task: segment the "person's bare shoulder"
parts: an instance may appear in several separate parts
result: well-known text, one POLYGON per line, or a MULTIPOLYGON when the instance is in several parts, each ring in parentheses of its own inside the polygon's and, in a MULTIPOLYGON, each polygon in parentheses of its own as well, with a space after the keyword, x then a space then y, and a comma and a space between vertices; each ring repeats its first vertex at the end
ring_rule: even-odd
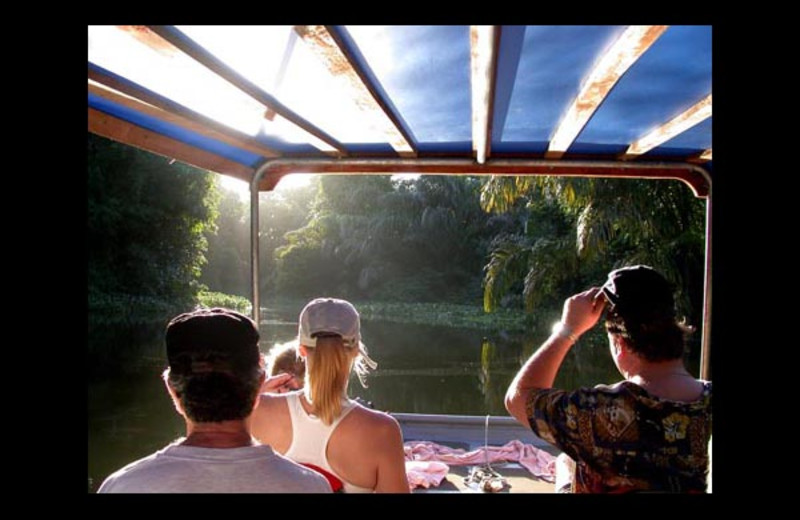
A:
POLYGON ((353 430, 358 432, 358 435, 376 441, 396 442, 399 439, 402 443, 402 438, 401 429, 398 421, 388 413, 367 408, 358 404, 358 407, 350 414, 354 420, 350 423, 353 430))
POLYGON ((281 403, 285 403, 287 401, 286 394, 282 394, 262 393, 260 397, 261 403, 267 406, 277 406, 281 403))
POLYGON ((292 439, 291 421, 287 401, 285 394, 262 394, 258 405, 253 412, 251 423, 251 432, 260 442, 271 445, 277 451, 282 454, 288 449, 292 439))
POLYGON ((288 415, 288 407, 285 395, 273 394, 265 394, 260 394, 260 399, 258 404, 254 411, 253 418, 253 425, 259 429, 267 428, 271 424, 275 424, 277 418, 282 417, 285 411, 288 415))
POLYGON ((369 408, 359 403, 356 403, 356 408, 351 412, 365 421, 373 422, 377 424, 387 424, 391 423, 398 424, 395 418, 386 412, 369 408))

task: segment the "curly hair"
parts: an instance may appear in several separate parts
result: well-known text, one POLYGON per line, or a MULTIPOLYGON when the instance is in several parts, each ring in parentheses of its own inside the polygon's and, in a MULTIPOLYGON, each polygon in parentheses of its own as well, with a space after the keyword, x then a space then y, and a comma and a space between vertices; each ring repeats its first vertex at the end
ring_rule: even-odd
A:
POLYGON ((245 419, 251 414, 261 386, 261 376, 265 373, 261 367, 255 367, 243 372, 235 373, 227 371, 212 371, 188 374, 179 374, 166 370, 164 376, 175 394, 188 418, 195 422, 216 422, 245 419))
POLYGON ((693 332, 693 328, 677 321, 674 312, 653 312, 645 314, 632 312, 621 313, 618 308, 612 307, 606 313, 605 327, 608 332, 625 338, 631 350, 649 362, 657 362, 677 359, 683 356, 686 336, 693 332))
POLYGON ((293 375, 302 381, 305 377, 306 365, 304 358, 299 355, 297 347, 297 341, 295 340, 281 344, 277 344, 271 349, 266 357, 269 369, 269 375, 273 376, 282 373, 288 373, 293 375))

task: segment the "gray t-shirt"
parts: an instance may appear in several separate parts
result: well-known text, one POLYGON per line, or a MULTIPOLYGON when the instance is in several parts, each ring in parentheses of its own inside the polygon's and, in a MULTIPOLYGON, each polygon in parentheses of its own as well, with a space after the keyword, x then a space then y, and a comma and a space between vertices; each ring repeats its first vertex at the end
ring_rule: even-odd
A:
POLYGON ((270 446, 264 445, 236 448, 210 448, 178 445, 177 441, 151 455, 127 465, 109 476, 99 488, 98 493, 330 493, 331 489, 325 477, 274 452, 270 446))

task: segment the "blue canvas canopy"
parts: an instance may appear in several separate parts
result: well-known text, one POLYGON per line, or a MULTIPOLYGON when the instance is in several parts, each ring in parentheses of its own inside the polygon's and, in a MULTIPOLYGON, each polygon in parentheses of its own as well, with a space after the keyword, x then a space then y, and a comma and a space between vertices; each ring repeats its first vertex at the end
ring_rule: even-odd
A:
POLYGON ((701 197, 710 188, 699 178, 712 170, 712 32, 710 26, 194 26, 89 26, 89 129, 93 132, 206 169, 250 181, 261 166, 280 158, 282 167, 267 173, 261 189, 270 189, 284 173, 299 171, 446 173, 502 173, 502 165, 515 166, 518 174, 534 169, 558 173, 617 173, 689 177, 701 197))

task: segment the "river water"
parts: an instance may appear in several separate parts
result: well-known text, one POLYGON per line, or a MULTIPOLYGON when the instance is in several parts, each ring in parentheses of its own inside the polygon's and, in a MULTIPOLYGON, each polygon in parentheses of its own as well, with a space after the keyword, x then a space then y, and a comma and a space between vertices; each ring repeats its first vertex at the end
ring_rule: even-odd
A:
MULTIPOLYGON (((380 367, 367 378, 368 388, 362 388, 354 376, 350 382, 350 397, 359 396, 373 403, 374 407, 384 411, 434 414, 507 415, 502 399, 510 382, 522 364, 545 338, 528 335, 434 326, 363 321, 361 337, 380 367)), ((151 453, 185 433, 183 419, 176 413, 160 378, 165 365, 161 338, 153 337, 140 351, 149 353, 134 367, 108 377, 94 376, 88 386, 88 490, 93 493, 108 474, 128 463, 151 453)), ((568 353, 554 386, 568 388, 619 380, 619 376, 609 356, 604 335, 587 335, 568 353)), ((261 348, 265 353, 273 343, 291 340, 296 334, 296 322, 271 318, 262 322, 261 348)))

